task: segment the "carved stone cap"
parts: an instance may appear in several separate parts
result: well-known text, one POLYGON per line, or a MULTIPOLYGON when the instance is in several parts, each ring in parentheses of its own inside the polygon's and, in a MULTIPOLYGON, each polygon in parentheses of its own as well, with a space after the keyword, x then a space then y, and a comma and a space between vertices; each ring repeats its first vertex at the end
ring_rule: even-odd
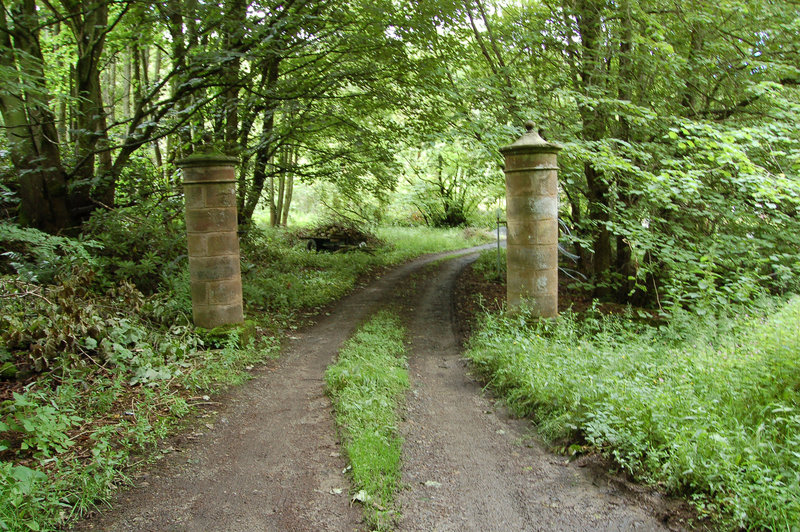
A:
POLYGON ((199 152, 179 160, 175 164, 180 168, 212 167, 223 166, 236 166, 240 160, 237 157, 227 156, 219 152, 199 152))
POLYGON ((525 125, 527 132, 520 137, 517 141, 510 145, 500 148, 500 152, 505 155, 509 155, 529 153, 555 153, 562 149, 560 145, 543 140, 537 131, 533 121, 527 121, 525 125))

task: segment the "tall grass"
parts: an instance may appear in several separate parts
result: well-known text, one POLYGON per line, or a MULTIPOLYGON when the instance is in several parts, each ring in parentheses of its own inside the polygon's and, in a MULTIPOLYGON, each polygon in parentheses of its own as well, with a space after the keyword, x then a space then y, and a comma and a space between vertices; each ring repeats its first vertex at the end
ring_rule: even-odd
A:
POLYGON ((360 329, 341 351, 337 362, 326 371, 327 390, 334 402, 337 423, 350 464, 356 499, 363 503, 364 515, 370 526, 382 530, 391 529, 396 512, 395 493, 399 487, 402 440, 396 431, 399 420, 397 410, 404 392, 408 387, 408 376, 404 342, 404 331, 396 315, 385 311, 379 313, 360 329))
POLYGON ((415 227, 388 227, 379 227, 376 232, 378 236, 386 241, 394 248, 389 254, 389 261, 398 262, 422 254, 453 250, 485 243, 491 241, 491 234, 475 229, 415 227))
POLYGON ((730 318, 701 317, 679 314, 669 325, 657 327, 635 323, 630 317, 591 317, 581 322, 568 313, 554 322, 529 323, 526 316, 485 315, 483 329, 473 337, 468 355, 486 375, 491 386, 506 396, 515 413, 533 417, 546 437, 566 445, 582 440, 611 457, 639 479, 661 485, 671 492, 689 497, 701 514, 728 526, 797 531, 800 515, 800 298, 795 298, 771 312, 743 313, 730 318))

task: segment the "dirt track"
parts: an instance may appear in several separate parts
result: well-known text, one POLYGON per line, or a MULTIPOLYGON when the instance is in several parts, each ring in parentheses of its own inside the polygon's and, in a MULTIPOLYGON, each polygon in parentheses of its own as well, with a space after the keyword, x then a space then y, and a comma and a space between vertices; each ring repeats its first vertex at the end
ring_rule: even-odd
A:
POLYGON ((474 257, 462 257, 447 262, 430 276, 420 288, 421 294, 409 320, 411 342, 410 373, 412 380, 403 432, 404 438, 404 483, 408 486, 402 497, 403 518, 399 529, 419 531, 509 531, 668 530, 655 515, 663 515, 667 502, 654 495, 635 493, 623 482, 606 475, 604 471, 566 463, 566 458, 547 452, 534 436, 530 423, 513 419, 483 395, 481 387, 469 374, 467 364, 460 356, 454 321, 454 286, 459 273, 474 257))
POLYGON ((339 303, 317 324, 297 334, 279 362, 261 370, 253 380, 225 397, 213 422, 200 431, 183 436, 171 444, 174 449, 150 471, 136 477, 136 486, 118 495, 112 503, 114 509, 77 525, 78 530, 292 531, 362 530, 359 507, 350 504, 344 460, 339 454, 329 400, 324 393, 323 374, 343 342, 361 322, 382 305, 403 303, 411 339, 410 365, 412 384, 403 431, 405 437, 403 511, 400 530, 665 530, 655 515, 665 512, 659 497, 637 494, 590 467, 566 466, 563 458, 544 451, 530 435, 526 422, 510 419, 483 396, 459 356, 453 324, 453 286, 459 273, 476 255, 435 263, 442 255, 422 258, 392 271, 339 303))

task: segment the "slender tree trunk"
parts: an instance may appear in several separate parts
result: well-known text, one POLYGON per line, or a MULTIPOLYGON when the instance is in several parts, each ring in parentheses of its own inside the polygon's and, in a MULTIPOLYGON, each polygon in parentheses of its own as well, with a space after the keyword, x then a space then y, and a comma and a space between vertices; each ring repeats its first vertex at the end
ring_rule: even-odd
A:
POLYGON ((63 1, 68 10, 68 21, 76 42, 78 57, 75 70, 75 83, 78 101, 76 118, 78 127, 76 142, 76 157, 77 163, 71 174, 72 188, 70 207, 76 217, 83 220, 95 207, 93 199, 98 198, 106 204, 113 204, 114 183, 110 176, 111 160, 108 150, 108 139, 106 115, 103 103, 100 75, 100 59, 102 55, 108 23, 108 5, 102 2, 98 3, 93 0, 63 1), (95 184, 95 175, 100 177, 99 183, 95 184), (99 167, 94 168, 99 154, 99 167))
POLYGON ((284 146, 280 153, 280 165, 278 175, 278 188, 276 198, 274 227, 280 224, 282 216, 284 199, 285 181, 290 154, 288 146, 284 146))
POLYGON ((126 119, 131 117, 131 103, 132 81, 132 52, 130 47, 126 47, 124 55, 123 72, 123 85, 122 100, 123 114, 126 119))
POLYGON ((105 102, 108 107, 108 111, 107 112, 109 120, 112 124, 116 122, 116 110, 117 98, 116 94, 117 80, 117 63, 115 58, 109 66, 109 84, 107 96, 105 102))
MULTIPOLYGON (((610 218, 610 187, 606 176, 602 175, 594 166, 590 160, 584 163, 584 173, 587 184, 588 214, 593 226, 593 270, 596 296, 603 297, 610 295, 609 277, 612 258, 611 234, 608 225, 610 218)), ((579 73, 580 77, 578 90, 584 93, 588 99, 593 97, 597 90, 602 88, 604 71, 603 28, 600 13, 602 2, 595 0, 577 0, 576 5, 576 16, 581 40, 582 60, 579 73)), ((582 121, 581 135, 584 141, 598 141, 603 139, 606 128, 607 116, 601 105, 593 106, 580 103, 579 110, 582 121)))
POLYGON ((269 178, 268 193, 268 197, 270 217, 270 226, 272 227, 276 226, 277 216, 276 209, 275 194, 274 173, 275 172, 271 173, 269 178))
POLYGON ((691 29, 688 55, 687 59, 686 82, 682 102, 686 116, 693 117, 698 115, 700 105, 700 89, 699 85, 700 75, 698 71, 698 57, 702 52, 704 45, 704 37, 702 29, 697 22, 691 29))
POLYGON ((243 29, 246 25, 245 19, 247 3, 243 0, 225 0, 224 4, 223 33, 223 39, 225 50, 229 56, 223 59, 223 67, 219 77, 223 90, 223 95, 218 100, 218 107, 215 118, 217 129, 224 144, 223 151, 230 155, 238 154, 239 150, 237 142, 239 135, 239 96, 241 84, 240 75, 241 61, 240 57, 243 43, 243 29))
POLYGON ((162 66, 162 52, 160 47, 155 47, 155 56, 153 64, 153 74, 152 79, 154 83, 157 83, 161 78, 160 74, 162 66))
MULTIPOLYGON (((618 94, 619 101, 633 101, 634 96, 632 89, 634 83, 633 60, 633 38, 631 5, 630 0, 623 0, 620 4, 620 12, 622 33, 620 43, 618 94)), ((629 301, 635 286, 635 279, 637 274, 632 245, 624 235, 616 235, 616 270, 621 279, 617 295, 617 301, 629 301)), ((633 205, 635 200, 632 194, 629 180, 634 177, 627 175, 618 181, 618 196, 625 209, 629 208, 633 205)), ((631 127, 627 116, 623 115, 620 119, 620 139, 626 142, 631 142, 631 127)))
MULTIPOLYGON (((58 99, 58 107, 57 114, 58 118, 57 123, 58 140, 59 144, 67 142, 67 132, 68 128, 67 117, 67 100, 62 94, 58 99)), ((62 29, 61 24, 59 23, 54 26, 54 34, 59 35, 62 29)), ((62 75, 60 81, 68 86, 69 86, 69 80, 62 75)))
MULTIPOLYGON (((271 138, 274 128, 277 101, 266 101, 262 121, 262 128, 257 149, 256 148, 252 183, 245 189, 246 193, 239 197, 239 224, 246 225, 251 222, 253 213, 261 196, 267 177, 267 168, 275 153, 274 143, 271 138)), ((279 69, 281 58, 276 55, 265 59, 262 68, 262 83, 266 91, 271 91, 275 86, 279 78, 279 69)), ((272 199, 274 195, 274 172, 270 172, 269 190, 271 217, 274 206, 272 199)))
MULTIPOLYGON (((167 25, 170 35, 172 66, 179 73, 186 72, 186 52, 185 37, 183 31, 184 26, 182 13, 183 12, 180 0, 166 0, 166 17, 168 21, 167 25)), ((182 127, 176 135, 170 135, 167 139, 167 157, 168 161, 176 160, 183 155, 183 146, 188 145, 189 139, 186 133, 188 127, 182 127)), ((179 87, 183 80, 183 76, 179 74, 172 77, 170 81, 170 93, 172 97, 176 96, 179 87)), ((183 100, 179 100, 175 106, 176 114, 186 108, 186 102, 183 100)), ((174 183, 179 187, 179 183, 174 183)))
POLYGON ((294 169, 297 162, 297 149, 293 146, 290 150, 290 156, 289 158, 290 164, 287 170, 285 179, 286 181, 285 196, 283 206, 283 212, 281 221, 281 225, 285 227, 288 225, 288 219, 293 193, 294 169))
POLYGON ((76 117, 77 113, 75 103, 77 96, 77 91, 75 81, 75 77, 76 77, 74 64, 70 64, 69 69, 69 95, 70 97, 68 109, 69 115, 69 122, 68 139, 73 148, 73 155, 77 157, 77 149, 76 140, 77 136, 76 132, 77 128, 77 121, 76 117))
MULTIPOLYGON (((161 69, 162 57, 161 49, 159 47, 155 47, 152 77, 149 78, 148 85, 148 91, 159 82, 161 78, 160 73, 161 69)), ((159 139, 154 139, 152 142, 153 152, 156 166, 164 177, 164 161, 159 139)))
POLYGON ((57 131, 60 144, 68 142, 68 117, 67 98, 61 96, 58 101, 58 114, 57 131))

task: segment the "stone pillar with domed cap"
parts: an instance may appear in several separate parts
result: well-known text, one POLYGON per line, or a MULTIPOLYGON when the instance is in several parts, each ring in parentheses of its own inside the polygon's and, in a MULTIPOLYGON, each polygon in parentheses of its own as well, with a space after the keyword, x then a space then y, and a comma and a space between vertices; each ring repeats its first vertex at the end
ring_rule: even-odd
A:
POLYGON ((200 152, 176 163, 183 171, 186 208, 185 215, 187 234, 193 317, 196 326, 211 329, 219 326, 242 323, 244 319, 236 200, 235 186, 236 180, 235 171, 237 159, 213 152, 205 153, 200 152))
POLYGON ((507 301, 509 309, 513 311, 523 306, 529 307, 534 316, 548 318, 558 316, 558 211, 557 154, 561 147, 543 140, 536 130, 532 121, 525 123, 527 132, 514 143, 499 149, 505 158, 506 198, 507 208, 507 301))

